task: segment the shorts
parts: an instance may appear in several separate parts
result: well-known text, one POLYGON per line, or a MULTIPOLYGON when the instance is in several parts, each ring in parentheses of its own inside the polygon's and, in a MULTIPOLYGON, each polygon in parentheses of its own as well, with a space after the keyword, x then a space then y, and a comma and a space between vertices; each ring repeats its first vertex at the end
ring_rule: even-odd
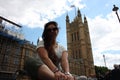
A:
POLYGON ((27 57, 25 60, 24 66, 24 70, 26 70, 28 75, 33 79, 37 79, 38 77, 38 70, 40 66, 44 64, 41 60, 42 59, 31 58, 33 57, 27 57))

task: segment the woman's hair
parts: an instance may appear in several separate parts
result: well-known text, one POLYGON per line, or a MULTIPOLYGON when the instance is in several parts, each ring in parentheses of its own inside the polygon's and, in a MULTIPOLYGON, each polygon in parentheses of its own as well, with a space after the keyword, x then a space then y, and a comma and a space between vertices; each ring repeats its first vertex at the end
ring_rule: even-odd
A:
POLYGON ((52 24, 57 27, 58 26, 57 22, 53 21, 51 21, 47 23, 44 25, 44 30, 42 36, 43 41, 45 37, 46 38, 47 35, 45 34, 49 33, 47 31, 47 27, 51 24, 52 24))
POLYGON ((58 26, 57 22, 53 21, 51 21, 47 23, 44 25, 44 30, 42 36, 43 42, 44 40, 44 45, 48 53, 49 58, 50 58, 55 65, 58 66, 58 57, 57 57, 54 49, 54 45, 56 42, 56 38, 57 34, 54 33, 56 32, 49 32, 47 29, 47 27, 51 24, 53 24, 56 28, 58 26))

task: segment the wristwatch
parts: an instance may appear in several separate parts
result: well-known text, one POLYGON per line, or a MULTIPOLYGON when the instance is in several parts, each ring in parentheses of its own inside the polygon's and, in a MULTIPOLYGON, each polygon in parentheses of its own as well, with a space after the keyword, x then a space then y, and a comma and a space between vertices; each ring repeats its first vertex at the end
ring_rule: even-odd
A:
POLYGON ((63 74, 67 75, 71 75, 71 73, 70 72, 66 72, 63 74))

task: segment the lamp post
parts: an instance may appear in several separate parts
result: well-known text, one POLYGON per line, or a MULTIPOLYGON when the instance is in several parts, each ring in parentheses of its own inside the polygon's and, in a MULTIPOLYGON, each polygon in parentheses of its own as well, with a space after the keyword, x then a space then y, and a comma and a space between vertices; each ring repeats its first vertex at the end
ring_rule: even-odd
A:
POLYGON ((105 67, 107 67, 106 64, 105 54, 104 56, 103 54, 104 64, 105 62, 105 67))
POLYGON ((114 10, 118 18, 118 19, 120 23, 120 19, 119 16, 117 12, 119 8, 114 5, 112 6, 114 6, 112 10, 113 12, 114 10))

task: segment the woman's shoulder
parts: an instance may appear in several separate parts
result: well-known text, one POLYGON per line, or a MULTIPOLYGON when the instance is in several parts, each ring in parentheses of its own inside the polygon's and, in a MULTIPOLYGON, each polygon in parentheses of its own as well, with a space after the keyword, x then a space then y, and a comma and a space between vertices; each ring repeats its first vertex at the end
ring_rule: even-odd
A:
POLYGON ((39 40, 38 44, 43 43, 45 42, 43 40, 39 40))
POLYGON ((67 51, 65 47, 61 44, 58 44, 58 48, 63 51, 67 51))
POLYGON ((43 40, 39 40, 37 44, 37 48, 42 47, 44 47, 44 41, 43 40))

